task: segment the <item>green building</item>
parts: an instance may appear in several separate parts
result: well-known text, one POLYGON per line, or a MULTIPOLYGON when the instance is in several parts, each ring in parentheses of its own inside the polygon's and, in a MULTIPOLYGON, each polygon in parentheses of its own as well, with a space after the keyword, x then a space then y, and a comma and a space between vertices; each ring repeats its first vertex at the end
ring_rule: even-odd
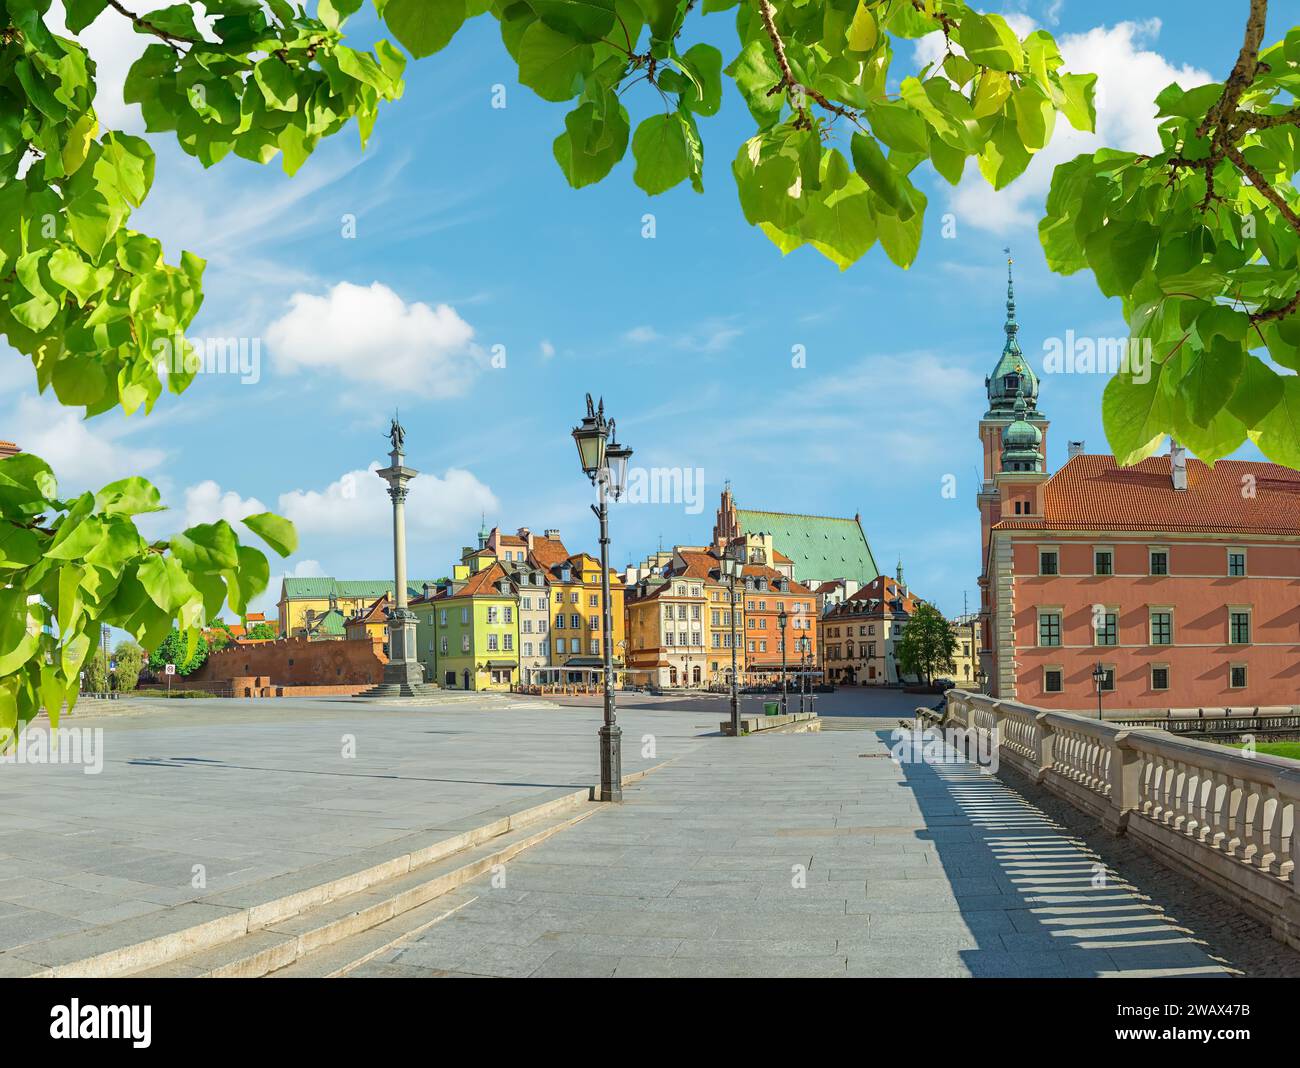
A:
POLYGON ((411 601, 409 605, 417 620, 416 640, 419 659, 424 664, 426 679, 446 689, 469 690, 508 690, 519 681, 519 599, 507 574, 490 549, 467 550, 462 563, 456 565, 450 582, 411 601))

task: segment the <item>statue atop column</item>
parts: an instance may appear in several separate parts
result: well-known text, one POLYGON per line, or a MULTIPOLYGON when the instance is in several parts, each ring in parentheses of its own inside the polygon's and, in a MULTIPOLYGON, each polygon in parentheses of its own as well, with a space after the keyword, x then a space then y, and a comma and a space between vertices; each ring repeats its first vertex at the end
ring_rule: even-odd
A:
POLYGON ((405 431, 395 412, 387 435, 392 446, 390 466, 375 472, 387 483, 393 510, 393 541, 394 581, 393 598, 387 614, 388 644, 388 659, 381 684, 366 692, 368 696, 418 696, 434 688, 424 682, 423 669, 416 656, 416 618, 408 607, 408 584, 406 566, 406 541, 404 503, 407 497, 409 484, 419 473, 404 464, 405 431))

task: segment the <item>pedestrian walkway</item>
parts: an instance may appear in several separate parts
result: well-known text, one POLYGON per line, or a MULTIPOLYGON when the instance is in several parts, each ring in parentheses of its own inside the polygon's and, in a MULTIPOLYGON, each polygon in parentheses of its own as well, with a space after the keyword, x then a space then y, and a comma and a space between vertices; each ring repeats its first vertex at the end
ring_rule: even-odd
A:
POLYGON ((846 731, 711 741, 688 751, 625 792, 625 804, 608 808, 462 889, 471 900, 446 919, 353 971, 356 976, 852 976, 1188 977, 1233 974, 1195 936, 1099 861, 1096 855, 1003 783, 967 764, 899 764, 890 757, 888 732, 846 731))

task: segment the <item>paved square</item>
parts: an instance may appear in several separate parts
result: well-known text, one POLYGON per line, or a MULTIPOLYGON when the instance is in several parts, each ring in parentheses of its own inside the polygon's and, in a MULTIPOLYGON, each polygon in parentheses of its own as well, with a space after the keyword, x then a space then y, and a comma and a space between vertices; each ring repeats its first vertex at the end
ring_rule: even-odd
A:
POLYGON ((839 730, 816 734, 710 740, 626 791, 624 805, 607 809, 510 862, 502 879, 484 876, 463 890, 478 897, 456 914, 354 971, 354 975, 639 976, 977 976, 1082 977, 1117 975, 1206 976, 1229 974, 1188 931, 1179 927, 1014 791, 968 765, 900 765, 889 757, 887 731, 839 730))

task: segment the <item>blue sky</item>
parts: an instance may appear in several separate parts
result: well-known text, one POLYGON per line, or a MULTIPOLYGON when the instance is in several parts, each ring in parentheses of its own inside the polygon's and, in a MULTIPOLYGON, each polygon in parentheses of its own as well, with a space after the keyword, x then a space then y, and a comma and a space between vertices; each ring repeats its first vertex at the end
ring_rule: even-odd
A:
MULTIPOLYGON (((208 172, 159 135, 155 190, 134 224, 162 238, 172 259, 185 247, 209 258, 205 304, 194 335, 256 339, 262 353, 257 382, 203 375, 182 398, 167 397, 148 419, 103 415, 85 424, 35 393, 31 372, 13 364, 1 372, 0 435, 50 458, 69 490, 140 472, 156 480, 173 506, 156 530, 271 507, 299 521, 302 547, 284 570, 356 578, 382 577, 392 565, 383 485, 367 468, 384 459, 386 421, 400 405, 410 464, 423 472, 412 488, 409 559, 414 577, 443 575, 480 525, 559 527, 570 549, 597 548, 590 494, 569 435, 587 390, 603 395, 638 465, 703 470, 702 500, 628 504, 613 513, 613 561, 618 567, 663 545, 707 541, 724 479, 745 508, 861 516, 878 563, 889 571, 901 555, 911 587, 952 614, 977 597, 979 421, 985 377, 1001 351, 1006 245, 1013 247, 1022 348, 1039 367, 1046 337, 1124 335, 1118 303, 1102 299, 1090 277, 1057 278, 1047 271, 1034 229, 1053 165, 1095 142, 1064 132, 1016 184, 996 195, 974 174, 955 190, 925 171, 921 181, 932 203, 919 259, 904 273, 877 248, 843 274, 809 248, 784 257, 740 215, 729 163, 753 124, 729 80, 719 116, 704 120, 705 195, 683 188, 649 199, 631 183, 631 154, 600 186, 568 189, 550 152, 567 107, 542 101, 517 83, 492 18, 478 17, 441 54, 409 65, 404 99, 386 106, 364 155, 353 127, 325 144, 293 179, 232 157, 208 172), (506 107, 491 107, 494 85, 506 86, 506 107), (940 236, 943 212, 956 221, 955 237, 940 236), (791 367, 793 346, 804 346, 806 367, 791 367), (646 212, 654 214, 654 239, 641 236, 646 212), (956 476, 956 498, 941 493, 947 475, 956 476)), ((1124 148, 1154 143, 1151 98, 1172 79, 1190 85, 1228 72, 1240 40, 1245 4, 1126 3, 1061 1, 996 7, 1024 34, 1033 22, 1059 36, 1069 69, 1100 73, 1100 138, 1124 148)), ((1099 416, 1103 375, 1057 375, 1044 381, 1039 405, 1051 419, 1049 465, 1063 463, 1067 438, 1107 452, 1099 416)), ((89 44, 102 69, 100 113, 115 126, 139 130, 139 115, 120 103, 120 79, 142 43, 107 14, 90 31, 89 44)), ((693 20, 729 61, 735 50, 731 13, 693 20)), ((635 122, 657 106, 644 84, 625 97, 635 122)), ((1296 5, 1274 4, 1268 41, 1296 22, 1296 5)), ((894 62, 896 78, 916 70, 916 55, 905 45, 894 62)), ((374 20, 356 19, 352 37, 370 43, 374 20)))

